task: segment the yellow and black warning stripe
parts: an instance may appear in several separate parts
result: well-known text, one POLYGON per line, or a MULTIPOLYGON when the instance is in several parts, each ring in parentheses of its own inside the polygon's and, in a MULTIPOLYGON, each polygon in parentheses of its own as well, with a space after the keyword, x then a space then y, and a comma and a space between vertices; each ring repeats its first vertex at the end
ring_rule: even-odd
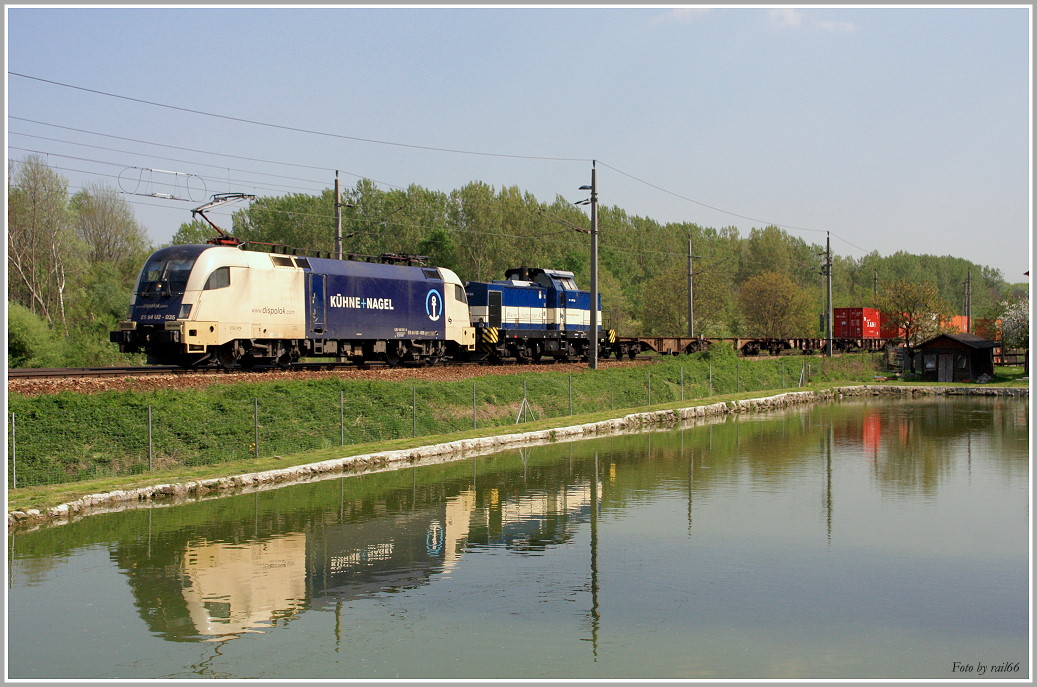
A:
POLYGON ((499 329, 495 327, 484 327, 477 330, 478 334, 477 350, 484 353, 490 353, 494 351, 499 340, 499 329))

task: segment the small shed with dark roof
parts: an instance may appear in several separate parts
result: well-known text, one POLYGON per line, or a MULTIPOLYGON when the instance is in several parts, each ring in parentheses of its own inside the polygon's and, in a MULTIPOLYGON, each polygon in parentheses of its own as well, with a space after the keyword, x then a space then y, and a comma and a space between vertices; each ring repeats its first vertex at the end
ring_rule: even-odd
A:
POLYGON ((999 343, 971 334, 941 334, 915 347, 912 352, 912 371, 922 376, 923 380, 942 382, 971 382, 983 375, 994 376, 994 349, 998 347, 999 343))

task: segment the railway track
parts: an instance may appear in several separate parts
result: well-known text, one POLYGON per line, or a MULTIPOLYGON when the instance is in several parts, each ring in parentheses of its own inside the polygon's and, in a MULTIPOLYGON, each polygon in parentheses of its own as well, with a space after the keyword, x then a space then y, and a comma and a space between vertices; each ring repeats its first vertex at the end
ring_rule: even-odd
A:
MULTIPOLYGON (((162 375, 236 375, 286 371, 276 366, 258 366, 251 368, 238 368, 229 370, 217 367, 185 368, 177 366, 130 366, 124 367, 89 368, 20 368, 8 370, 8 378, 12 380, 90 379, 137 377, 148 377, 162 375)), ((298 363, 289 367, 287 371, 322 371, 338 369, 357 369, 353 363, 322 362, 324 363, 298 363)))
MULTIPOLYGON (((94 368, 20 368, 8 369, 7 374, 9 380, 37 381, 145 377, 168 375, 178 376, 201 375, 239 376, 270 373, 316 372, 342 370, 362 372, 369 369, 394 369, 387 362, 370 362, 359 368, 353 362, 295 362, 285 370, 275 365, 228 369, 217 367, 185 368, 177 366, 137 366, 94 368)), ((481 362, 456 362, 431 366, 435 368, 446 369, 462 367, 472 368, 493 367, 520 367, 524 369, 551 368, 565 363, 544 360, 539 362, 517 363, 512 361, 491 363, 481 362)), ((399 365, 395 369, 429 369, 424 366, 399 365)), ((649 361, 651 357, 644 357, 642 362, 649 361)))
POLYGON ((7 370, 8 379, 31 379, 35 380, 58 379, 93 378, 138 376, 146 376, 164 374, 172 374, 189 371, 173 366, 154 366, 150 367, 119 367, 97 368, 16 368, 7 370))

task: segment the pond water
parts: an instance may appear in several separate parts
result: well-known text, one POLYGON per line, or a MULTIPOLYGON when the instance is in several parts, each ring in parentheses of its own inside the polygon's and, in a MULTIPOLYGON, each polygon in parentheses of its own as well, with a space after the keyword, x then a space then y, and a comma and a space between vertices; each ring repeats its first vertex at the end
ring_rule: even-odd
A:
POLYGON ((948 397, 934 399, 849 401, 765 414, 730 417, 665 431, 543 446, 446 463, 352 476, 176 506, 160 506, 87 517, 75 523, 13 534, 8 540, 8 678, 13 679, 205 678, 312 679, 868 679, 1029 678, 1029 400, 948 397))

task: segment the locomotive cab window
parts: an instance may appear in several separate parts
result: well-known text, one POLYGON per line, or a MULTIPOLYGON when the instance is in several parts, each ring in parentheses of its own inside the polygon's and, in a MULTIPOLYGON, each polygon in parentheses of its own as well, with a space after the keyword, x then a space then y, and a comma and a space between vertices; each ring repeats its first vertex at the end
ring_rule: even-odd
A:
POLYGON ((467 304, 467 300, 466 293, 463 287, 458 284, 454 284, 454 296, 455 300, 465 304, 467 304))
POLYGON ((154 258, 147 263, 141 276, 138 293, 142 295, 155 295, 175 293, 183 293, 186 288, 187 281, 194 263, 194 258, 186 259, 174 258, 170 259, 154 258))
POLYGON ((203 288, 205 290, 213 290, 228 287, 230 286, 230 274, 229 267, 225 266, 216 269, 207 279, 203 288))

